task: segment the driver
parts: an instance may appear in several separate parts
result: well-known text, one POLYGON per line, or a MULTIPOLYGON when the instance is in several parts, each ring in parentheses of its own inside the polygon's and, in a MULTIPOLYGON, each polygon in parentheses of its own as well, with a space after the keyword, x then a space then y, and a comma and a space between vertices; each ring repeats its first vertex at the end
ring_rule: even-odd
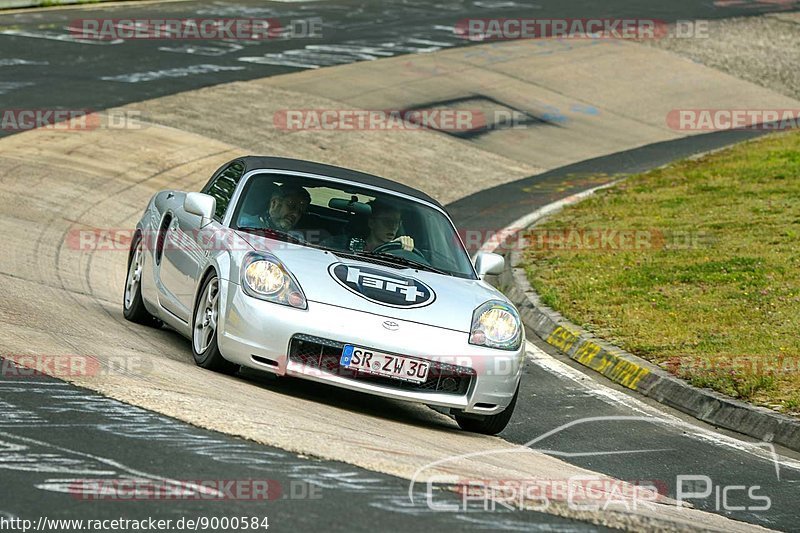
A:
POLYGON ((376 199, 367 203, 371 208, 371 213, 367 221, 367 230, 366 235, 340 235, 332 237, 322 243, 326 246, 338 249, 356 249, 352 246, 353 241, 361 241, 364 250, 371 251, 389 242, 398 241, 404 251, 414 251, 414 241, 412 237, 406 235, 397 237, 401 221, 401 211, 391 203, 376 199))
POLYGON ((412 237, 405 235, 401 236, 397 236, 401 221, 401 214, 399 209, 393 205, 381 200, 374 200, 368 203, 371 208, 371 215, 368 221, 368 225, 369 231, 366 240, 366 250, 370 251, 382 245, 392 241, 398 241, 402 246, 403 250, 410 251, 414 250, 414 241, 412 237))

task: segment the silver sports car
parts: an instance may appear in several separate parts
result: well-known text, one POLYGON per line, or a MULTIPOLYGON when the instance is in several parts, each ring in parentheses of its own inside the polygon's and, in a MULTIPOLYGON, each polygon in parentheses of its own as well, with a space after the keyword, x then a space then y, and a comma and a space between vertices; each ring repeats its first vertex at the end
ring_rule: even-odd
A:
POLYGON ((220 168, 200 192, 160 191, 150 200, 132 240, 124 298, 124 316, 131 321, 156 326, 166 323, 190 339, 194 358, 200 367, 233 374, 240 366, 306 379, 379 396, 424 403, 450 413, 464 430, 494 434, 506 427, 516 403, 524 354, 524 332, 517 309, 498 291, 482 280, 485 274, 497 274, 503 269, 503 257, 479 252, 472 262, 446 210, 435 200, 420 191, 386 179, 338 167, 290 159, 250 156, 236 159, 220 168))

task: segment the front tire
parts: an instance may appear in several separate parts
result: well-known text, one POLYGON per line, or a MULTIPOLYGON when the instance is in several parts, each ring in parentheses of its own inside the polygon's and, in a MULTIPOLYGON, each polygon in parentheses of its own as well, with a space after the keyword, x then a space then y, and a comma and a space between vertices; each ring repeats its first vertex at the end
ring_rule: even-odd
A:
POLYGON ((141 292, 141 280, 144 268, 144 250, 141 235, 137 234, 131 244, 128 263, 128 273, 126 278, 125 289, 123 297, 123 314, 126 319, 132 322, 158 328, 162 325, 161 321, 149 313, 145 307, 141 292))
POLYGON ((513 414, 519 392, 519 384, 512 400, 506 409, 498 414, 481 416, 457 414, 455 416, 456 421, 461 429, 471 432, 489 435, 495 435, 503 431, 508 424, 513 414))
POLYGON ((219 278, 215 275, 210 275, 205 279, 200 292, 200 296, 194 310, 192 340, 192 349, 195 363, 202 368, 226 374, 235 374, 238 370, 238 366, 226 360, 220 352, 217 344, 220 288, 219 278))

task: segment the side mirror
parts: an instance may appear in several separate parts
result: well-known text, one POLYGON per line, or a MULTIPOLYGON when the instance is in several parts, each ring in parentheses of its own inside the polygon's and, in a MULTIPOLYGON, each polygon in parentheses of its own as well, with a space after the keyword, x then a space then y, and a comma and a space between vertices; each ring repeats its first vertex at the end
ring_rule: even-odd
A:
POLYGON ((186 194, 183 207, 186 212, 201 217, 200 227, 209 224, 216 210, 216 198, 199 192, 191 192, 186 194))
POLYGON ((505 260, 503 256, 494 253, 484 252, 479 252, 475 257, 475 267, 479 276, 482 279, 486 274, 498 275, 503 272, 505 264, 505 260))

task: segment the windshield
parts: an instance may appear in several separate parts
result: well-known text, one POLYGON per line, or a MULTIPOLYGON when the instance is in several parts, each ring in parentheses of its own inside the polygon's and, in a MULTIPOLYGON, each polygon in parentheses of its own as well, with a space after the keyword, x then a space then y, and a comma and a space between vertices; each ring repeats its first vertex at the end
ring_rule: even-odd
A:
POLYGON ((298 244, 323 247, 338 252, 342 256, 375 259, 403 266, 472 279, 476 278, 469 257, 449 219, 439 210, 419 202, 357 186, 273 173, 253 174, 246 184, 233 215, 232 227, 249 232, 263 231, 269 236, 276 237, 283 236, 298 244))

